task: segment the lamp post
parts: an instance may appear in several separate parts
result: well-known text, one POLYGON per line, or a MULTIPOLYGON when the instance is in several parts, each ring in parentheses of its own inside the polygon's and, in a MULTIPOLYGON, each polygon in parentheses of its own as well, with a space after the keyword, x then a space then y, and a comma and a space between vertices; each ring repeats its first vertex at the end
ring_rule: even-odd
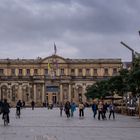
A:
POLYGON ((123 42, 121 41, 120 43, 124 46, 131 51, 132 55, 132 69, 134 65, 135 53, 134 49, 133 49, 127 45, 123 42))
MULTIPOLYGON (((123 42, 121 41, 120 43, 124 46, 131 51, 132 55, 132 70, 134 67, 134 60, 137 54, 138 57, 139 55, 140 57, 140 54, 137 52, 133 50, 135 49, 133 49, 127 45, 123 42)), ((140 96, 139 98, 139 119, 140 117, 140 96)), ((139 37, 140 35, 140 31, 138 31, 139 33, 139 37)))

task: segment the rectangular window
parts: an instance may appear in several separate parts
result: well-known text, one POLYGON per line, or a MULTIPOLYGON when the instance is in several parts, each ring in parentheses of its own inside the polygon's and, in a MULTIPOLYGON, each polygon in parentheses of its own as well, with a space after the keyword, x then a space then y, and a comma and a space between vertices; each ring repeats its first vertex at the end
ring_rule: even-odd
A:
POLYGON ((45 69, 45 73, 43 74, 48 75, 48 69, 45 69))
POLYGON ((38 75, 38 69, 34 69, 34 75, 38 75))
POLYGON ((104 70, 104 74, 106 75, 110 74, 108 72, 108 69, 106 67, 104 70))
POLYGON ((23 73, 22 69, 19 69, 19 75, 22 75, 22 71, 23 73))
POLYGON ((80 69, 78 70, 79 76, 82 76, 82 69, 80 69))
POLYGON ((97 75, 97 69, 94 69, 94 75, 97 75))
POLYGON ((116 74, 117 72, 117 68, 113 68, 113 74, 116 74))
POLYGON ((61 69, 61 75, 65 75, 64 70, 65 69, 61 69))
POLYGON ((90 76, 90 69, 86 69, 86 75, 89 76, 90 76))
POLYGON ((73 69, 71 69, 71 75, 74 76, 75 74, 75 70, 73 69))
POLYGON ((117 74, 117 68, 113 68, 113 75, 117 74))
POLYGON ((11 69, 11 75, 15 75, 15 69, 11 69))
POLYGON ((2 69, 0 69, 0 75, 4 75, 4 70, 2 69))
POLYGON ((26 75, 30 75, 30 69, 26 69, 26 75))

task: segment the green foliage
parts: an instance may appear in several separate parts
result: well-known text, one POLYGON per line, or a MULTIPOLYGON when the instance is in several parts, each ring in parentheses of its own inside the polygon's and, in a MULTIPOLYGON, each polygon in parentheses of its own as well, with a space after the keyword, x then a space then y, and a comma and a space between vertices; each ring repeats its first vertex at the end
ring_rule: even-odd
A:
POLYGON ((86 94, 85 94, 87 98, 93 98, 91 99, 98 98, 103 98, 109 94, 108 91, 108 81, 107 80, 103 80, 103 81, 98 82, 92 85, 91 87, 87 88, 87 90, 86 94))
POLYGON ((118 76, 114 76, 107 80, 104 80, 96 83, 91 86, 92 87, 87 88, 87 90, 86 94, 85 94, 87 98, 93 98, 91 99, 98 98, 104 98, 106 96, 112 96, 116 93, 122 96, 127 92, 133 92, 131 93, 135 96, 138 93, 140 93, 140 58, 134 60, 133 68, 131 70, 123 69, 120 71, 118 76))

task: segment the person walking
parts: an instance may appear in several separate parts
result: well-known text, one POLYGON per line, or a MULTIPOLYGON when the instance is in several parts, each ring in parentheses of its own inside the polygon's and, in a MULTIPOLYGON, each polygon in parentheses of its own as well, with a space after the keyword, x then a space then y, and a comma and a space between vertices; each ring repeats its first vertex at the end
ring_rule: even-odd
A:
POLYGON ((98 105, 98 119, 99 121, 101 116, 103 120, 104 119, 103 116, 103 103, 100 101, 98 105))
POLYGON ((103 103, 103 119, 108 119, 106 117, 107 107, 108 107, 107 103, 103 103))
POLYGON ((35 102, 33 100, 31 103, 32 110, 34 110, 35 104, 35 102))
POLYGON ((9 112, 10 114, 10 106, 8 102, 7 103, 7 99, 4 99, 3 106, 2 105, 2 110, 3 116, 2 114, 2 119, 4 119, 4 115, 7 115, 7 122, 10 123, 9 112))
POLYGON ((94 101, 92 105, 93 117, 95 119, 97 112, 97 105, 95 101, 94 101))
POLYGON ((2 113, 3 103, 1 99, 0 102, 0 115, 2 113))
POLYGON ((60 110, 60 115, 62 118, 63 107, 63 103, 61 102, 59 106, 60 110))
POLYGON ((112 114, 113 115, 113 119, 115 119, 115 107, 113 103, 112 102, 109 106, 109 113, 110 111, 109 116, 109 120, 112 114))
POLYGON ((69 101, 68 100, 65 104, 65 112, 68 119, 70 116, 70 110, 71 106, 69 101))
POLYGON ((84 106, 83 102, 80 102, 79 105, 79 115, 80 119, 82 117, 84 117, 84 106))
POLYGON ((16 105, 16 115, 20 118, 21 111, 22 105, 22 104, 21 100, 19 100, 16 105))
POLYGON ((26 104, 25 106, 25 101, 23 99, 22 103, 22 107, 25 108, 26 104))
POLYGON ((71 104, 71 117, 75 116, 74 115, 74 111, 76 110, 76 105, 73 101, 71 104))

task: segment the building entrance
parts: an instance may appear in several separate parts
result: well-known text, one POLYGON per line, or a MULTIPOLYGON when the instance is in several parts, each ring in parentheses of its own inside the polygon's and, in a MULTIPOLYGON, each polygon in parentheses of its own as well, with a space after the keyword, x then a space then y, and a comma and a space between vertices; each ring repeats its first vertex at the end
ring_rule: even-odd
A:
POLYGON ((46 101, 48 105, 50 105, 57 106, 59 102, 59 87, 57 86, 46 86, 46 101))

